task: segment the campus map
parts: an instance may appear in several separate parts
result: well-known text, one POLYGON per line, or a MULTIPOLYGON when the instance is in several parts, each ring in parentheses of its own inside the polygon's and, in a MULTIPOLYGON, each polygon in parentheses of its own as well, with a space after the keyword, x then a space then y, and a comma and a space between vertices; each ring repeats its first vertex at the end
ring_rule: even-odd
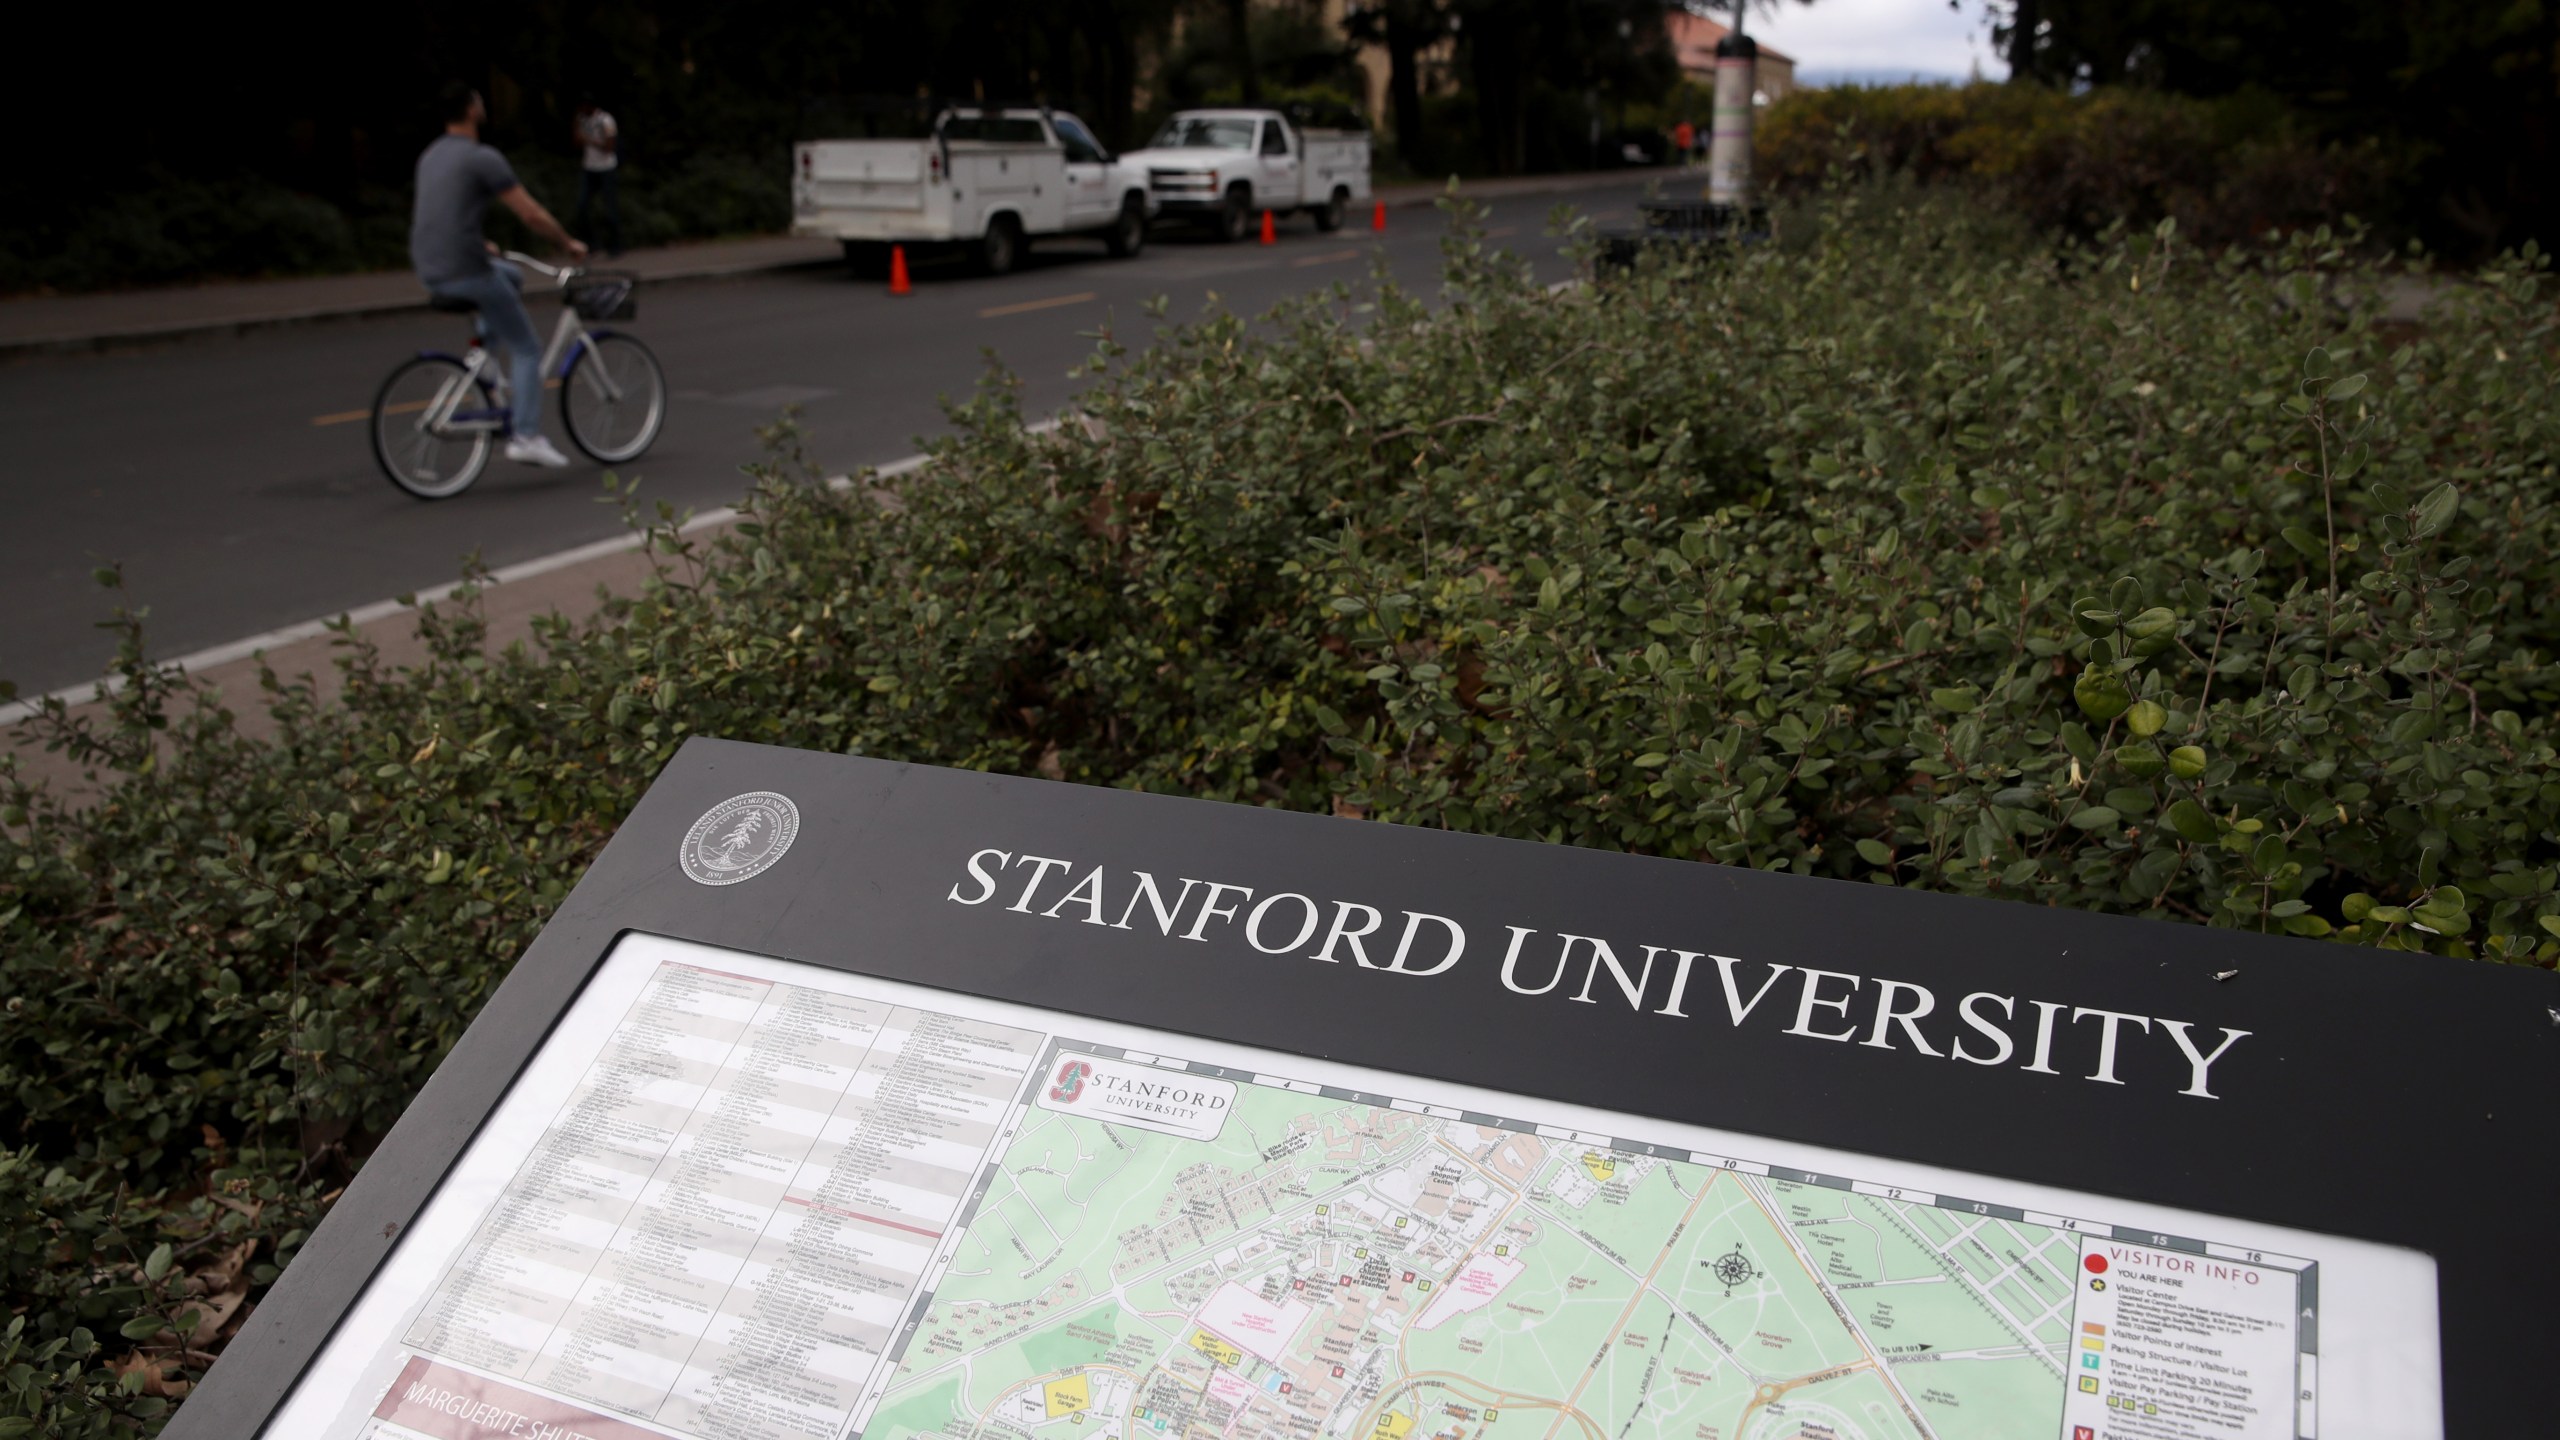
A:
POLYGON ((263 1434, 277 1440, 1775 1440, 2317 1440, 2321 1277, 2345 1241, 2261 1227, 2295 1255, 2236 1246, 2213 1217, 2146 1211, 2189 1235, 2107 1224, 2107 1201, 1979 1179, 1976 1199, 1903 1188, 1917 1172, 1837 1173, 1858 1158, 1793 1146, 1761 1159, 1686 1148, 1738 1138, 644 938, 617 948, 263 1434))
MULTIPOLYGON (((2085 1434, 2295 1434, 2282 1375, 2246 1414, 2172 1416, 2097 1392, 2101 1353, 2074 1310, 2090 1270, 2088 1233, 1985 1205, 1592 1144, 1570 1133, 1460 1112, 1244 1080, 1209 1139, 1079 1115, 1053 1085, 1011 1138, 878 1403, 858 1428, 863 1440, 1202 1440, 1735 1440, 1744 1437, 2066 1437, 2065 1410, 2093 1412, 2085 1434)), ((2267 1334, 2290 1368, 2291 1334, 2267 1334)))

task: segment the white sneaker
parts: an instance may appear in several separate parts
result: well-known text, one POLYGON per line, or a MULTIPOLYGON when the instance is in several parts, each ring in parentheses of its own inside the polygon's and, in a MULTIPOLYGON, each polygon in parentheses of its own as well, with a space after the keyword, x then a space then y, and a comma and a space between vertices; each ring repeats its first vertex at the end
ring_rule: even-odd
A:
POLYGON ((504 457, 512 462, 551 468, 565 468, 571 464, 570 459, 555 447, 547 436, 538 434, 511 436, 505 444, 504 457))

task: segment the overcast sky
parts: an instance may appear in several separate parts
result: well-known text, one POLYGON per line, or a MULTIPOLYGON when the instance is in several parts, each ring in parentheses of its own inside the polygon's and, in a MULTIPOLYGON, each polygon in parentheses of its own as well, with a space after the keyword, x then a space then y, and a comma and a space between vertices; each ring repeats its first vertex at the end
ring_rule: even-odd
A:
MULTIPOLYGON (((1796 60, 1800 72, 1878 72, 1884 76, 1933 75, 1962 78, 1978 66, 1986 78, 2004 78, 2006 70, 1990 43, 1984 0, 1961 0, 1961 9, 1951 9, 1946 0, 1784 0, 1753 0, 1746 31, 1796 60)), ((1710 0, 1719 19, 1729 16, 1728 0, 1710 0)))

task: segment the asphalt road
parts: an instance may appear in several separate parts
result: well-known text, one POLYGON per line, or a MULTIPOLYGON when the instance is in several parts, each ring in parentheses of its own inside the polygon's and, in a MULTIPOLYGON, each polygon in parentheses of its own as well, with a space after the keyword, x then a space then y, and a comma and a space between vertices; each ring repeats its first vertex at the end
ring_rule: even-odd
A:
MULTIPOLYGON (((497 461, 469 493, 432 505, 406 498, 373 469, 362 416, 381 377, 407 352, 458 344, 455 318, 421 313, 185 340, 142 351, 28 358, 0 366, 0 488, 11 524, 0 528, 0 674, 29 696, 95 678, 114 651, 98 624, 116 602, 90 576, 105 561, 122 563, 128 604, 149 606, 150 651, 166 659, 451 580, 470 551, 499 567, 617 534, 619 514, 600 502, 600 466, 546 472, 497 461)), ((1065 372, 1091 352, 1090 332, 1108 319, 1126 344, 1152 335, 1140 307, 1164 294, 1177 321, 1209 302, 1254 315, 1288 296, 1338 283, 1366 287, 1373 250, 1383 247, 1400 284, 1432 287, 1446 221, 1436 210, 1398 208, 1384 237, 1357 228, 1322 236, 1303 218, 1282 225, 1278 245, 1225 246, 1166 231, 1137 260, 1108 260, 1097 242, 1056 241, 1001 280, 925 265, 907 298, 829 266, 644 289, 634 330, 660 354, 675 398, 660 442, 628 471, 644 494, 696 509, 730 503, 743 489, 738 467, 757 453, 752 431, 795 403, 830 473, 901 458, 944 427, 940 398, 970 393, 991 351, 1022 377, 1023 412, 1035 419, 1067 403, 1077 384, 1065 372)), ((1554 279, 1569 273, 1544 220, 1560 199, 1596 214, 1629 211, 1643 180, 1494 202, 1488 234, 1554 279)), ((555 405, 547 425, 566 450, 555 405)))

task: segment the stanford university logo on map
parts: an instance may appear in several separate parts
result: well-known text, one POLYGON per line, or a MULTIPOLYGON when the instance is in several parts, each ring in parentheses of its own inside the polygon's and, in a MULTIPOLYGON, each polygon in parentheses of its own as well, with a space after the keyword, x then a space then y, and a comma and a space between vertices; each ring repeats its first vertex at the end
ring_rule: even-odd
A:
POLYGON ((1085 1061, 1071 1058, 1061 1063, 1054 1082, 1048 1093, 1051 1100, 1063 1103, 1073 1103, 1079 1098, 1086 1082, 1092 1075, 1092 1067, 1085 1061))
POLYGON ((1034 1098, 1042 1109, 1204 1141, 1217 1139, 1238 1093, 1233 1082, 1191 1072, 1187 1066, 1170 1067, 1085 1052, 1063 1053, 1045 1086, 1034 1098))
POLYGON ((686 875, 702 885, 723 886, 750 879, 775 865, 790 848, 801 822, 794 802, 779 793, 758 791, 732 797, 709 810, 687 831, 679 857, 686 875))

